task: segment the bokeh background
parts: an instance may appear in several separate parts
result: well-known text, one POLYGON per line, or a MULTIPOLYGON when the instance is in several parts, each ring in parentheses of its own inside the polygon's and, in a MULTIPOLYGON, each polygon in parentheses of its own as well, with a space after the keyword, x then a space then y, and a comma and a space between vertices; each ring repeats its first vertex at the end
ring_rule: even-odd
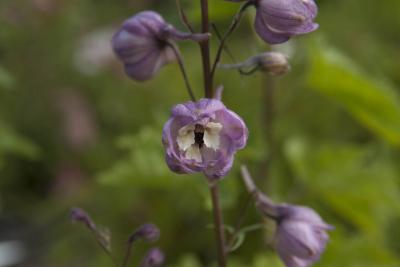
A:
MULTIPOLYGON (((188 99, 177 65, 166 66, 153 81, 138 84, 125 76, 110 47, 110 37, 123 20, 141 10, 153 9, 161 13, 171 23, 183 30, 174 1, 138 0, 1 0, 0 5, 0 266, 69 266, 112 266, 83 225, 71 224, 68 215, 70 207, 79 206, 88 211, 99 225, 107 226, 112 233, 112 251, 118 259, 122 257, 128 235, 142 223, 152 222, 158 225, 163 233, 157 244, 168 255, 165 266, 180 267, 215 266, 215 249, 208 191, 204 177, 172 174, 164 164, 161 131, 173 105, 188 99)), ((216 83, 225 85, 224 102, 244 118, 250 130, 249 145, 237 154, 235 167, 221 184, 223 206, 226 225, 234 224, 247 197, 238 172, 240 164, 248 165, 258 185, 276 200, 311 206, 336 227, 326 252, 316 267, 399 267, 400 260, 400 1, 396 0, 317 0, 320 10, 317 20, 321 27, 318 31, 273 48, 289 55, 292 66, 291 72, 282 78, 271 78, 262 72, 251 76, 241 76, 234 71, 219 70, 216 83)), ((268 243, 268 222, 266 231, 249 232, 240 248, 231 254, 230 266, 278 267, 282 266, 268 243)), ((269 49, 255 34, 252 28, 254 10, 248 11, 238 30, 229 40, 228 47, 238 61, 269 49)), ((179 43, 197 96, 203 93, 199 49, 195 43, 179 43)), ((238 4, 215 0, 210 0, 211 19, 223 33, 238 8, 238 4)), ((199 1, 181 0, 190 20, 197 28, 199 24, 199 1)), ((140 259, 150 245, 142 243, 136 246, 129 266, 137 266, 140 259)), ((246 213, 244 226, 263 222, 253 206, 246 213)), ((225 54, 222 61, 229 64, 232 60, 225 54)), ((218 42, 214 37, 213 53, 218 42)))

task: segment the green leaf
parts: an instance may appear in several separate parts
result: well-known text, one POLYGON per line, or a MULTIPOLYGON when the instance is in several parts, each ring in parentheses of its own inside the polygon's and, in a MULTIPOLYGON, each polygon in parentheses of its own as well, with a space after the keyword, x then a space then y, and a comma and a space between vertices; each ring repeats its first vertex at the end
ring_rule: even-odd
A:
POLYGON ((371 131, 394 145, 400 146, 400 96, 386 84, 370 77, 364 73, 352 62, 337 51, 322 43, 317 44, 312 47, 311 69, 309 73, 308 80, 309 87, 321 93, 340 104, 345 108, 362 124, 371 131))
POLYGON ((397 184, 397 176, 395 164, 389 156, 379 152, 372 146, 359 146, 352 144, 342 144, 330 143, 316 144, 300 138, 291 138, 285 145, 285 153, 295 174, 317 198, 325 203, 349 224, 371 236, 378 238, 382 237, 382 226, 388 223, 392 215, 400 212, 400 193, 397 184))
POLYGON ((10 127, 0 122, 0 166, 4 161, 6 155, 11 154, 17 155, 23 157, 27 159, 33 160, 37 159, 40 155, 40 149, 33 143, 28 139, 20 134, 10 127))
POLYGON ((15 83, 14 77, 4 68, 1 65, 0 68, 0 89, 12 89, 15 83))

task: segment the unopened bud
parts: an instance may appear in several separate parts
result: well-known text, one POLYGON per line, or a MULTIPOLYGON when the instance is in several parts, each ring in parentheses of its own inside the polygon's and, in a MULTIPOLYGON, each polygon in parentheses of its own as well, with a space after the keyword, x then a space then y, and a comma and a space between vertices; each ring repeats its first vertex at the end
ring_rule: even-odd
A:
POLYGON ((238 69, 241 73, 245 75, 249 75, 257 71, 262 71, 274 76, 277 76, 285 74, 290 70, 290 65, 287 57, 281 53, 277 52, 266 52, 252 57, 243 62, 236 64, 232 64, 220 65, 221 68, 230 69, 238 69))
POLYGON ((156 248, 151 248, 143 259, 140 265, 140 267, 154 267, 159 266, 163 263, 165 259, 165 255, 164 254, 160 249, 156 248))
POLYGON ((290 65, 286 56, 281 53, 277 52, 266 52, 256 56, 256 59, 259 66, 260 70, 264 71, 272 75, 277 76, 285 74, 290 70, 290 65))
POLYGON ((96 229, 96 225, 95 224, 92 220, 90 216, 87 212, 80 208, 72 208, 70 212, 70 216, 71 220, 75 222, 79 222, 85 224, 90 230, 94 230, 96 229))
POLYGON ((157 241, 160 235, 160 230, 153 224, 148 223, 150 224, 145 224, 139 227, 130 237, 128 241, 130 243, 131 243, 139 239, 140 239, 146 242, 152 242, 157 241))

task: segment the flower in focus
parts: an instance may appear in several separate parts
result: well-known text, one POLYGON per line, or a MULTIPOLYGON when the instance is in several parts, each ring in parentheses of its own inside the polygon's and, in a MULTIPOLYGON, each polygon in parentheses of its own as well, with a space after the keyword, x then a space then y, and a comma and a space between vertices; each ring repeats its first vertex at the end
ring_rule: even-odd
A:
POLYGON ((177 55, 171 43, 172 40, 184 40, 188 39, 196 41, 202 41, 209 38, 209 34, 194 34, 179 32, 171 25, 165 22, 161 15, 153 11, 143 11, 128 19, 124 22, 116 34, 112 37, 112 43, 113 49, 118 58, 123 62, 125 70, 128 76, 138 81, 145 81, 150 79, 165 65, 175 60, 177 55))
POLYGON ((190 102, 176 105, 172 110, 172 116, 165 125, 163 131, 163 143, 166 149, 166 162, 171 170, 178 173, 188 173, 203 172, 209 179, 222 178, 231 169, 235 152, 245 146, 248 138, 248 131, 243 121, 237 114, 226 108, 222 102, 216 99, 202 99, 197 102, 190 102))
POLYGON ((311 32, 318 28, 318 24, 314 23, 314 20, 317 14, 317 6, 313 0, 256 0, 255 4, 257 9, 255 23, 255 29, 259 36, 265 41, 270 44, 278 44, 287 41, 290 37, 311 32))

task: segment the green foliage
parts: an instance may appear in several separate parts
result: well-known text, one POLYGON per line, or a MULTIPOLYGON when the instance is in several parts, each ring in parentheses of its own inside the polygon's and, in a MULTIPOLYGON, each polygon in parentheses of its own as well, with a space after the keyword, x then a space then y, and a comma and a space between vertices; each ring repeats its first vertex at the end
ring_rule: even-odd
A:
MULTIPOLYGON (((66 1, 48 0, 42 1, 6 0, 0 3, 0 220, 17 217, 24 227, 16 237, 34 241, 30 248, 35 262, 26 264, 41 266, 110 266, 110 262, 87 232, 67 223, 67 210, 72 206, 82 206, 113 233, 113 252, 117 257, 123 255, 127 237, 135 227, 146 222, 153 222, 161 228, 161 237, 158 245, 167 255, 166 266, 177 267, 216 266, 213 230, 206 227, 212 223, 208 186, 201 175, 178 175, 170 172, 165 163, 161 137, 162 126, 167 119, 172 105, 188 100, 177 65, 167 65, 153 81, 145 83, 133 82, 123 74, 121 66, 110 53, 100 60, 98 71, 88 75, 80 71, 88 66, 76 67, 76 58, 84 54, 78 52, 82 39, 91 33, 115 27, 128 16, 140 10, 155 9, 182 29, 173 1, 110 1, 76 0, 66 1), (92 134, 88 143, 72 142, 67 134, 82 133, 89 125, 92 134), (62 93, 72 91, 81 101, 77 104, 62 93)), ((240 76, 235 72, 219 69, 215 84, 226 86, 223 99, 226 105, 244 118, 250 131, 248 147, 237 154, 233 171, 221 182, 221 193, 226 225, 233 225, 247 196, 238 175, 238 168, 242 162, 248 164, 258 185, 277 200, 312 206, 335 228, 326 252, 315 267, 400 267, 400 151, 400 56, 399 43, 400 21, 398 0, 377 1, 373 0, 316 0, 319 5, 318 31, 273 49, 289 51, 292 70, 286 77, 276 79, 274 124, 265 118, 265 93, 272 80, 261 73, 251 76, 240 76), (270 131, 274 144, 268 143, 264 130, 270 131), (324 36, 324 41, 315 41, 319 36, 324 36)), ((259 222, 260 216, 253 208, 249 208, 229 261, 230 267, 284 267, 266 243, 272 227, 249 233, 247 227, 259 222)), ((235 35, 226 44, 238 61, 268 50, 253 32, 254 9, 250 8, 235 35)), ((197 96, 201 97, 203 85, 198 45, 190 42, 179 43, 188 71, 188 75, 197 96)), ((209 1, 211 18, 223 33, 240 4, 221 0, 209 1)), ((199 29, 200 19, 199 1, 182 0, 182 4, 195 29, 199 29)), ((148 246, 141 244, 134 248, 132 266, 137 266, 148 246)), ((214 55, 218 41, 213 41, 211 51, 214 55)), ((231 62, 224 52, 222 63, 231 62)))
POLYGON ((388 141, 398 146, 400 145, 400 98, 397 91, 393 90, 385 83, 376 81, 365 74, 349 59, 327 45, 323 43, 319 43, 312 46, 311 70, 309 76, 309 86, 314 89, 342 105, 366 127, 388 141))
POLYGON ((40 155, 40 149, 33 143, 27 138, 19 134, 13 129, 9 127, 0 121, 0 171, 6 160, 8 155, 13 155, 17 156, 31 160, 37 160, 40 155))

